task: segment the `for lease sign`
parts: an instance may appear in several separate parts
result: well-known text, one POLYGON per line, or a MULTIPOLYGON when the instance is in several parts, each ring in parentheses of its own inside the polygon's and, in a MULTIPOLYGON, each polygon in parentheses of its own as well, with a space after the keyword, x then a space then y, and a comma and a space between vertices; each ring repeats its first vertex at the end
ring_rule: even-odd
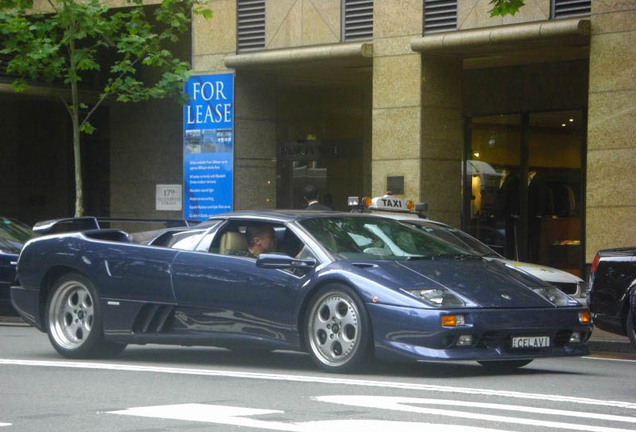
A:
POLYGON ((183 140, 184 162, 184 218, 189 219, 204 220, 215 214, 232 210, 233 194, 233 114, 234 74, 196 75, 187 81, 185 89, 191 100, 184 107, 184 136, 183 140))

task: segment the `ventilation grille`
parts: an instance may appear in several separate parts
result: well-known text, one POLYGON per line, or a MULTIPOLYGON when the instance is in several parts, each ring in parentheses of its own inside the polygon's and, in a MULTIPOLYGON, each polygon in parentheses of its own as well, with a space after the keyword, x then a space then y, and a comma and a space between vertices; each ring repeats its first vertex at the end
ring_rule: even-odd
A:
POLYGON ((373 39, 373 0, 343 0, 343 40, 346 41, 369 39, 373 39))
POLYGON ((453 31, 457 29, 457 0, 424 0, 424 34, 430 33, 449 31, 453 31))
POLYGON ((564 18, 580 16, 589 16, 591 13, 591 0, 553 0, 553 18, 564 18))
POLYGON ((161 333, 165 328, 174 310, 174 306, 151 304, 145 304, 139 311, 132 327, 132 331, 135 333, 161 333))
POLYGON ((244 51, 261 49, 265 49, 265 0, 237 0, 237 51, 244 51))

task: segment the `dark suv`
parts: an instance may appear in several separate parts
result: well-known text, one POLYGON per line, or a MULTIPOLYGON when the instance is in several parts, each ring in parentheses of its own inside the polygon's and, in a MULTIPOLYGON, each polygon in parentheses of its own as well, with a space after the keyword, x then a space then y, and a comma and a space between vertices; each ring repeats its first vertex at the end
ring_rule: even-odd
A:
POLYGON ((589 307, 594 316, 594 322, 598 328, 612 333, 629 336, 632 346, 636 348, 635 310, 636 282, 636 247, 626 247, 599 251, 594 258, 591 268, 589 286, 590 284, 589 307))

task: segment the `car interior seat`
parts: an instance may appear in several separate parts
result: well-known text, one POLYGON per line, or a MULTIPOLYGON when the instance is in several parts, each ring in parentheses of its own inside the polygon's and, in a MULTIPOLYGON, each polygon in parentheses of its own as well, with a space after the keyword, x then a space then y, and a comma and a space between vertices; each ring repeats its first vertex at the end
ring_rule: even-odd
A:
POLYGON ((228 231, 221 236, 220 245, 219 244, 220 253, 224 255, 233 255, 238 254, 242 252, 247 252, 248 246, 246 238, 244 234, 238 232, 232 231, 228 231))
POLYGON ((279 242, 279 250, 289 256, 294 257, 299 253, 303 246, 302 242, 297 238, 295 234, 288 229, 286 229, 284 233, 283 238, 281 242, 279 242))

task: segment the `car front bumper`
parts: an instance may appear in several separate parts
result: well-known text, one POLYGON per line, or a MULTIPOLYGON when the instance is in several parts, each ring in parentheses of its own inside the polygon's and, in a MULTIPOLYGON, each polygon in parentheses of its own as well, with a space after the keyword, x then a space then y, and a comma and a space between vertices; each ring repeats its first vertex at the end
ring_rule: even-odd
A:
POLYGON ((370 304, 368 308, 373 325, 376 357, 390 360, 413 360, 417 361, 436 360, 466 360, 489 361, 589 355, 589 348, 587 342, 592 332, 592 324, 579 324, 579 313, 587 310, 583 308, 517 309, 477 309, 439 310, 408 308, 388 305, 370 304), (549 346, 521 348, 513 348, 512 339, 521 337, 536 338, 549 337, 549 346), (445 327, 440 324, 442 315, 462 315, 465 321, 464 325, 453 327, 445 327), (469 339, 470 343, 461 346, 461 339, 469 339), (578 333, 578 340, 572 340, 574 333, 578 333))

